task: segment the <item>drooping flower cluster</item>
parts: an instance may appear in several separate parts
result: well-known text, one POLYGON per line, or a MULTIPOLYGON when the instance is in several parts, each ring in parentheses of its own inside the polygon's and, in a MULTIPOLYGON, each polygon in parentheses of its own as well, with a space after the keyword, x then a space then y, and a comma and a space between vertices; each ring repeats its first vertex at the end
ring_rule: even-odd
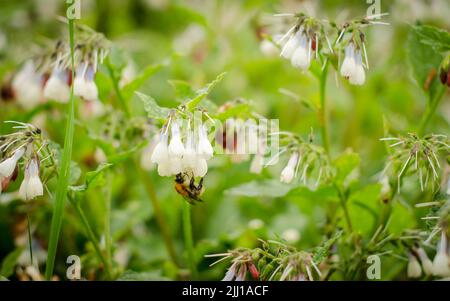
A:
POLYGON ((252 249, 241 248, 224 253, 207 255, 205 257, 209 258, 214 257, 222 257, 210 265, 211 266, 226 260, 231 259, 231 264, 222 280, 227 281, 260 280, 265 281, 312 281, 321 277, 322 273, 318 267, 318 263, 313 261, 313 254, 302 251, 298 251, 294 248, 277 241, 263 242, 263 247, 252 249))
POLYGON ((340 27, 336 26, 333 22, 318 20, 301 13, 299 14, 281 14, 278 16, 286 16, 296 18, 296 22, 280 39, 275 40, 281 47, 281 56, 289 60, 293 66, 298 68, 304 71, 309 69, 311 63, 314 58, 319 60, 323 64, 333 55, 338 53, 340 58, 341 49, 345 48, 344 52, 345 56, 340 65, 340 74, 345 78, 349 80, 350 84, 357 85, 362 85, 365 81, 365 69, 368 69, 368 61, 362 28, 369 25, 376 24, 388 25, 388 23, 373 20, 387 14, 375 15, 360 19, 347 22, 340 27), (330 41, 331 35, 335 41, 332 45, 330 41), (326 43, 328 47, 320 47, 326 43))
POLYGON ((305 185, 309 185, 313 188, 316 188, 322 180, 326 179, 330 176, 331 168, 325 152, 323 148, 312 143, 303 141, 300 137, 289 132, 279 132, 280 137, 280 143, 284 145, 277 154, 268 161, 267 166, 271 164, 274 160, 278 160, 281 155, 286 152, 290 153, 288 161, 286 165, 282 170, 280 176, 280 181, 284 183, 291 183, 299 174, 300 180, 305 185), (315 177, 315 181, 310 181, 311 177, 315 177))
POLYGON ((450 144, 446 135, 437 135, 433 134, 420 138, 415 134, 409 134, 405 137, 390 137, 379 139, 383 141, 392 142, 389 147, 395 148, 394 152, 390 155, 389 161, 383 173, 391 170, 397 175, 398 183, 398 190, 400 190, 402 177, 409 171, 414 171, 417 173, 420 186, 422 191, 429 185, 434 186, 439 184, 440 174, 438 173, 441 166, 439 156, 442 154, 445 158, 450 152, 450 144))
POLYGON ((200 124, 196 126, 191 126, 191 120, 185 121, 181 119, 176 119, 172 116, 170 116, 167 124, 163 127, 159 136, 159 141, 154 149, 150 160, 158 165, 158 173, 162 176, 172 176, 181 173, 187 173, 197 177, 204 177, 208 169, 207 160, 211 159, 214 152, 211 144, 209 140, 206 128, 204 124, 200 124))
POLYGON ((87 101, 101 103, 98 98, 98 91, 95 81, 95 74, 97 71, 98 64, 103 62, 109 51, 109 43, 104 36, 85 27, 79 27, 74 52, 75 78, 72 77, 70 49, 69 44, 59 41, 49 50, 43 50, 42 53, 25 62, 21 68, 14 76, 12 80, 11 85, 13 96, 22 107, 29 109, 48 100, 64 103, 68 103, 70 96, 70 87, 73 83, 74 95, 78 96, 87 101))
POLYGON ((40 130, 29 124, 15 122, 17 125, 13 127, 20 130, 20 131, 5 135, 0 136, 0 150, 2 157, 0 164, 0 181, 2 185, 0 187, 0 193, 8 188, 9 184, 17 179, 20 168, 21 162, 23 162, 24 174, 23 180, 20 186, 18 196, 24 200, 30 200, 43 195, 44 189, 40 176, 40 158, 43 153, 44 145, 40 130))

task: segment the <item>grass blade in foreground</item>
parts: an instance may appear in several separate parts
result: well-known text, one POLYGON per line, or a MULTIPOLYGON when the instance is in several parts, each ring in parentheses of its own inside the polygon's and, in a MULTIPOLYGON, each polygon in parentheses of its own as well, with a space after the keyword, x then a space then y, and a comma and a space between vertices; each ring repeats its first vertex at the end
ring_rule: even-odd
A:
MULTIPOLYGON (((64 146, 56 191, 56 196, 51 226, 46 266, 45 275, 46 280, 50 280, 52 276, 54 267, 56 253, 63 216, 65 203, 67 196, 68 183, 70 175, 70 168, 74 131, 74 105, 73 84, 70 89, 70 100, 68 106, 68 110, 64 146)), ((72 73, 72 78, 74 78, 74 28, 73 19, 68 20, 69 27, 72 73)))

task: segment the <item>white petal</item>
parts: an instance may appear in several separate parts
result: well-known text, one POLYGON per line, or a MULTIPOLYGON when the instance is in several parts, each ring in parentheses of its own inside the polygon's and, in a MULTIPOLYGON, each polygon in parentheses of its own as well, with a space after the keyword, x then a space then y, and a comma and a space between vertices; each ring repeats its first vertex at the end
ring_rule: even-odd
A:
POLYGON ((281 53, 279 54, 283 57, 287 59, 290 59, 296 49, 299 45, 300 44, 300 40, 301 34, 299 30, 298 32, 293 35, 286 43, 282 49, 281 53))
POLYGON ((47 82, 44 89, 44 96, 46 99, 50 99, 58 101, 63 103, 67 103, 69 101, 70 95, 70 89, 69 87, 61 78, 56 75, 52 75, 47 82))
POLYGON ((421 276, 422 270, 421 272, 421 267, 418 261, 415 257, 411 255, 408 263, 407 270, 407 274, 409 278, 417 278, 421 276))

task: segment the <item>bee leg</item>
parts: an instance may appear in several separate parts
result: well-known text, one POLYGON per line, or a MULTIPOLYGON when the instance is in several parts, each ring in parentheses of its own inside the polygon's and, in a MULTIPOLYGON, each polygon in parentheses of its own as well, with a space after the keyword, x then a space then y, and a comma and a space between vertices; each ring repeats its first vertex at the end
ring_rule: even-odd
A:
POLYGON ((203 182, 204 178, 201 178, 197 187, 198 190, 201 190, 203 187, 203 182))
POLYGON ((193 176, 190 180, 190 182, 189 186, 191 190, 195 190, 196 188, 195 183, 195 179, 193 176))

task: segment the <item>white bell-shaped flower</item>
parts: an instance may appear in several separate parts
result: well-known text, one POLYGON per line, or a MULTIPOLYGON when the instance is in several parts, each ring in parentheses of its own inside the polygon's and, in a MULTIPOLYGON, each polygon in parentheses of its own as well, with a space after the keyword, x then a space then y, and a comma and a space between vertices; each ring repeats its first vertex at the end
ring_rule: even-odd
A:
POLYGON ((185 149, 184 151, 184 146, 181 140, 181 136, 179 127, 177 123, 178 122, 174 122, 171 127, 171 139, 168 147, 169 155, 172 159, 172 157, 180 158, 183 156, 185 149))
POLYGON ((70 96, 70 89, 67 83, 67 73, 59 67, 55 67, 53 71, 44 88, 44 97, 47 99, 51 99, 63 103, 68 103, 70 96))
POLYGON ((292 56, 297 48, 300 44, 302 34, 301 33, 302 29, 301 29, 291 36, 283 47, 281 52, 280 55, 281 56, 287 59, 291 59, 292 56))
POLYGON ((197 153, 205 159, 207 160, 211 158, 213 155, 214 151, 208 138, 206 128, 202 125, 200 125, 198 129, 198 146, 197 153))
POLYGON ((95 71, 93 65, 88 65, 85 61, 78 66, 75 77, 74 82, 74 94, 88 101, 94 101, 98 100, 98 89, 94 81, 95 71))
POLYGON ((356 50, 355 55, 355 66, 353 74, 349 77, 349 82, 354 85, 363 85, 365 81, 365 72, 364 67, 362 61, 362 55, 361 50, 356 50))
POLYGON ((208 170, 207 161, 201 156, 196 156, 194 164, 193 170, 192 170, 195 177, 204 177, 206 174, 208 170))
POLYGON ((428 257, 425 251, 421 248, 420 247, 417 251, 419 257, 422 265, 423 270, 426 275, 431 275, 433 272, 433 264, 429 258, 428 257))
POLYGON ((420 277, 422 272, 420 263, 414 255, 410 254, 409 257, 409 261, 407 267, 407 276, 410 278, 416 278, 420 277))
POLYGON ((449 259, 447 252, 447 241, 446 234, 444 230, 442 230, 441 233, 441 239, 438 246, 436 255, 433 261, 433 274, 436 276, 445 277, 449 275, 450 274, 449 259))
POLYGON ((26 149, 22 147, 14 152, 14 154, 9 158, 0 163, 0 176, 8 178, 12 175, 19 159, 22 157, 26 149))
POLYGON ((14 77, 12 83, 12 88, 14 92, 16 101, 25 109, 30 109, 34 107, 40 103, 42 99, 42 90, 41 83, 42 77, 36 73, 36 69, 34 63, 31 61, 27 61, 18 73, 14 77))
POLYGON ((345 51, 345 56, 343 62, 341 66, 340 73, 344 78, 350 78, 354 73, 356 63, 355 62, 355 57, 354 44, 350 43, 346 46, 345 51))
POLYGON ((286 166, 282 171, 280 177, 280 181, 286 183, 291 183, 294 178, 295 174, 296 167, 298 163, 299 156, 300 155, 296 152, 291 155, 291 156, 286 166))
POLYGON ((311 60, 311 40, 307 38, 305 34, 303 32, 300 37, 299 45, 298 46, 292 55, 291 60, 292 65, 299 68, 303 70, 307 70, 309 68, 311 60))
POLYGON ((167 162, 169 158, 168 154, 168 150, 167 141, 168 140, 167 133, 161 133, 160 136, 158 144, 156 145, 154 149, 151 157, 151 161, 154 163, 161 164, 159 163, 167 162))
POLYGON ((38 163, 36 159, 32 159, 29 163, 25 170, 24 180, 22 182, 19 190, 19 194, 22 199, 26 200, 30 200, 38 196, 43 196, 43 185, 39 177, 39 167, 38 163))

